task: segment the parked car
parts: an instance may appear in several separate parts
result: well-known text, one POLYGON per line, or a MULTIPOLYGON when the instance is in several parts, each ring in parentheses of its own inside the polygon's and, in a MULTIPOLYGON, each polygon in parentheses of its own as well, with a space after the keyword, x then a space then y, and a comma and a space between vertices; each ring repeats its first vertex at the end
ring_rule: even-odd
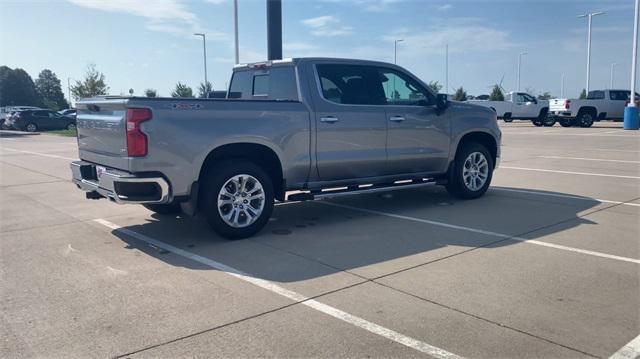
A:
POLYGON ((79 160, 71 164, 73 182, 92 199, 108 198, 118 203, 139 203, 158 213, 185 212, 190 215, 200 210, 216 232, 227 238, 245 238, 257 232, 269 221, 275 199, 297 201, 434 184, 444 185, 453 196, 468 199, 480 197, 487 190, 500 157, 501 136, 495 112, 487 108, 462 102, 447 102, 445 95, 435 95, 424 82, 402 68, 388 63, 343 59, 302 58, 235 66, 227 99, 152 98, 115 96, 80 100, 77 104, 79 160))
POLYGON ((58 111, 58 113, 64 116, 67 116, 75 118, 76 116, 76 109, 66 109, 58 111))
MULTIPOLYGON (((631 92, 628 90, 597 90, 589 92, 586 99, 556 99, 550 100, 550 115, 557 118, 559 123, 564 127, 578 126, 583 127, 591 127, 595 121, 606 120, 622 121, 624 116, 624 109, 629 102, 631 92)), ((638 93, 635 98, 639 98, 638 93)))
POLYGON ((9 126, 6 125, 6 120, 10 117, 17 111, 29 110, 33 110, 40 109, 39 107, 29 106, 8 106, 4 107, 0 107, 0 129, 9 129, 9 126))
POLYGON ((7 119, 5 124, 13 129, 30 132, 41 130, 76 129, 76 121, 74 117, 64 116, 54 111, 48 110, 24 110, 14 112, 12 116, 7 119))
POLYGON ((554 126, 555 120, 547 118, 549 107, 549 101, 545 100, 539 100, 529 94, 522 92, 510 92, 505 95, 505 101, 471 100, 467 102, 490 108, 496 112, 498 117, 506 122, 511 122, 515 119, 520 119, 531 120, 537 126, 554 126))

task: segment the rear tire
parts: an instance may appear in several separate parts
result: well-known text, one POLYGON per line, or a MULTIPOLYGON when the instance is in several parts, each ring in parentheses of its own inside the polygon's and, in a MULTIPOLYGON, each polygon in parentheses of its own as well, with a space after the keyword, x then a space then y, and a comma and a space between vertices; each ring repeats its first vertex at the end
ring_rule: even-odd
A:
POLYGON ((583 111, 585 112, 580 113, 577 118, 577 123, 580 127, 587 128, 592 126, 594 122, 595 118, 595 117, 591 111, 583 111))
POLYGON ((76 130, 76 124, 72 123, 69 123, 67 126, 67 130, 76 130))
POLYGON ((510 113, 506 113, 503 118, 504 122, 509 123, 513 122, 513 118, 512 120, 511 115, 510 113))
POLYGON ((240 239, 249 237, 260 231, 267 223, 271 215, 274 204, 274 192, 271 178, 262 168, 247 160, 234 160, 216 164, 216 171, 210 171, 204 181, 204 188, 200 199, 207 221, 214 231, 223 237, 230 239, 240 239))
POLYGON ((149 210, 158 214, 164 215, 180 213, 181 211, 181 207, 179 203, 170 203, 166 204, 143 204, 143 206, 149 210))
POLYGON ((472 199, 480 197, 485 194, 491 182, 494 168, 494 164, 492 156, 486 147, 478 143, 467 143, 460 148, 450 169, 446 186, 447 190, 452 196, 463 199, 472 199))
POLYGON ((38 129, 37 125, 33 123, 28 123, 25 127, 25 131, 28 132, 36 132, 38 129))

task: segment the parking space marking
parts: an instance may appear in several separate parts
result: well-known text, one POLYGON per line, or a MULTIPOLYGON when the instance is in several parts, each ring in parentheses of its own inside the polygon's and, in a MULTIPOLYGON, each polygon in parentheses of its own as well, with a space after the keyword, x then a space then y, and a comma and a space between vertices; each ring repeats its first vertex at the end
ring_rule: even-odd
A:
POLYGON ((536 195, 545 196, 565 198, 580 200, 589 201, 595 201, 599 202, 619 205, 623 205, 636 207, 640 207, 640 204, 636 203, 625 202, 593 198, 576 196, 563 194, 549 193, 538 192, 526 190, 508 188, 504 188, 490 187, 490 190, 495 191, 501 191, 521 193, 536 195))
POLYGON ((620 349, 608 359, 636 359, 640 357, 640 334, 631 341, 620 349))
POLYGON ((399 219, 408 220, 447 228, 464 231, 491 236, 508 240, 512 240, 566 251, 584 254, 603 258, 638 264, 640 264, 640 259, 629 258, 610 254, 592 251, 535 240, 523 238, 511 235, 458 225, 424 219, 374 210, 367 209, 346 205, 326 201, 322 201, 318 203, 373 214, 399 219))
POLYGON ((103 219, 95 219, 94 221, 106 227, 160 248, 226 273, 234 277, 284 297, 362 329, 437 358, 448 359, 463 358, 455 354, 413 338, 348 313, 282 287, 270 281, 254 277, 230 266, 179 248, 131 230, 125 228, 103 219))
POLYGON ((534 168, 517 167, 507 166, 500 166, 499 169, 506 169, 519 170, 530 171, 545 172, 567 174, 603 177, 625 178, 628 179, 640 179, 640 177, 636 176, 615 175, 598 173, 578 172, 568 171, 554 170, 534 168))
POLYGON ((638 153, 640 153, 640 151, 634 150, 629 150, 611 149, 593 148, 588 148, 583 150, 596 151, 602 151, 619 152, 638 153))
POLYGON ((4 147, 1 149, 6 150, 7 150, 11 152, 15 152, 34 155, 38 155, 40 156, 54 158, 73 161, 77 160, 77 158, 72 158, 61 156, 51 154, 36 152, 16 149, 4 147))
POLYGON ((574 157, 552 156, 538 156, 539 158, 554 159, 564 159, 573 160, 594 161, 612 162, 623 163, 627 163, 640 164, 640 161, 620 160, 604 159, 588 158, 574 157))

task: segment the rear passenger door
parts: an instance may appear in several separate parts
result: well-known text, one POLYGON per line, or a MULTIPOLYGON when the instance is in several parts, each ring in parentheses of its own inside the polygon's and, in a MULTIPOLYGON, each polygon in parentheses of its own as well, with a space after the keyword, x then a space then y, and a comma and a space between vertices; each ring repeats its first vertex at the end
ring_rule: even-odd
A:
POLYGON ((609 93, 610 101, 606 101, 609 103, 607 110, 606 108, 608 118, 614 118, 616 119, 624 117, 624 108, 630 98, 630 91, 618 90, 610 90, 609 93))
POLYGON ((387 123, 384 105, 384 96, 377 82, 377 69, 371 66, 334 63, 317 63, 315 67, 318 90, 312 92, 317 98, 315 102, 316 150, 317 168, 321 182, 380 176, 386 174, 386 147, 387 123))
POLYGON ((44 110, 42 111, 33 111, 32 114, 32 118, 30 122, 34 122, 39 130, 49 130, 53 128, 52 123, 52 122, 49 117, 49 111, 44 110))
POLYGON ((387 143, 388 171, 392 174, 405 174, 423 172, 444 172, 448 164, 450 137, 450 126, 447 112, 439 113, 436 108, 434 95, 415 79, 409 75, 397 69, 379 67, 378 71, 379 87, 383 88, 385 95, 385 110, 388 127, 387 143))

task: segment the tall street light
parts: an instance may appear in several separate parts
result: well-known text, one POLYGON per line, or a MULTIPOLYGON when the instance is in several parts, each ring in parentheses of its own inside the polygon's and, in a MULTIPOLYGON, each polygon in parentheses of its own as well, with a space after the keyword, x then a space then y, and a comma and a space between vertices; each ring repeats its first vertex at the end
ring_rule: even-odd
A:
POLYGON ((235 46, 235 65, 239 64, 239 45, 238 24, 238 4, 237 0, 233 0, 234 20, 234 24, 235 46))
POLYGON ((640 119, 638 109, 636 105, 636 98, 635 94, 637 51, 638 29, 639 24, 638 24, 640 12, 640 0, 635 0, 634 26, 632 52, 632 66, 631 70, 630 101, 624 112, 624 123, 623 128, 626 130, 638 130, 640 127, 640 119))
POLYGON ((522 56, 529 54, 526 52, 520 52, 518 58, 518 64, 517 83, 517 91, 520 91, 521 79, 521 66, 522 56))
POLYGON ((560 98, 564 98, 564 89, 565 79, 565 75, 563 72, 561 75, 561 81, 560 94, 560 98))
POLYGON ((404 39, 396 39, 394 42, 394 64, 398 63, 397 62, 397 44, 400 42, 404 41, 404 39))
POLYGON ((611 64, 610 82, 610 89, 613 89, 614 81, 614 74, 615 66, 619 65, 615 62, 611 64))
POLYGON ((204 76, 205 80, 204 85, 206 89, 206 87, 208 83, 207 76, 207 70, 206 51, 206 35, 203 33, 194 33, 195 36, 201 36, 203 40, 203 44, 204 62, 204 76))
POLYGON ((591 42, 592 22, 592 18, 595 16, 605 14, 604 12, 594 12, 596 13, 591 13, 580 15, 579 14, 578 18, 584 18, 584 17, 588 18, 588 23, 587 56, 587 65, 586 86, 586 93, 588 94, 590 87, 590 70, 591 48, 591 42))
POLYGON ((449 57, 448 59, 449 49, 448 44, 446 44, 445 53, 445 80, 446 92, 444 93, 448 94, 449 92, 449 57))

